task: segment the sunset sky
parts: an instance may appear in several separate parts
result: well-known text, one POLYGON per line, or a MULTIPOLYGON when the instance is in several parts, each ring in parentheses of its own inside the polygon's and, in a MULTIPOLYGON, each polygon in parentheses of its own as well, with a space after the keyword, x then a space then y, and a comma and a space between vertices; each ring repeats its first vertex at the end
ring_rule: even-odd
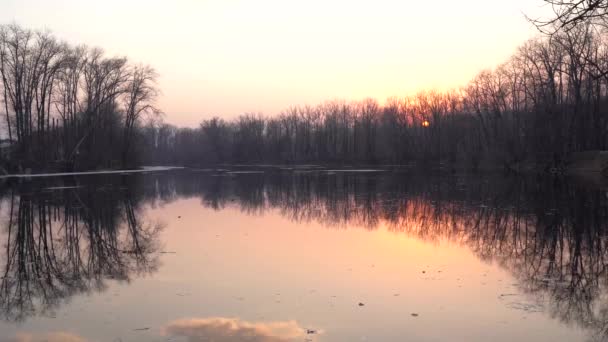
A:
POLYGON ((329 0, 116 0, 94 1, 70 0, 3 0, 0 23, 17 23, 28 28, 52 30, 57 36, 70 42, 102 47, 111 55, 124 55, 135 61, 155 66, 160 75, 159 84, 163 94, 159 101, 167 122, 184 126, 196 126, 202 119, 217 116, 231 118, 245 112, 260 112, 271 116, 291 105, 315 104, 332 99, 357 100, 370 97, 383 101, 388 97, 409 95, 424 89, 446 89, 463 85, 480 70, 493 67, 506 60, 520 44, 538 33, 523 15, 540 16, 551 10, 540 6, 541 0, 438 0, 434 1, 386 0, 363 1, 329 0))

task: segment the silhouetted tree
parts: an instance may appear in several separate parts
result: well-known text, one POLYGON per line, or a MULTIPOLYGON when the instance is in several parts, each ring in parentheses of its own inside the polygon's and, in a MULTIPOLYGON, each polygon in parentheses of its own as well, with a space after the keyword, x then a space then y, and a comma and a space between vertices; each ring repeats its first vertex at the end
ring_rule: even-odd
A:
POLYGON ((608 24, 608 1, 604 0, 541 0, 553 9, 555 17, 547 19, 535 19, 534 22, 541 28, 548 28, 551 30, 564 28, 569 29, 581 23, 590 22, 600 23, 604 25, 608 24))
POLYGON ((25 29, 14 25, 0 25, 0 97, 3 103, 8 139, 12 143, 9 160, 4 162, 9 168, 64 169, 88 169, 102 167, 123 167, 136 162, 134 141, 144 114, 158 112, 153 106, 157 94, 155 70, 147 66, 130 66, 126 58, 122 57, 107 58, 101 49, 93 49, 82 46, 73 47, 54 38, 50 33, 25 29))

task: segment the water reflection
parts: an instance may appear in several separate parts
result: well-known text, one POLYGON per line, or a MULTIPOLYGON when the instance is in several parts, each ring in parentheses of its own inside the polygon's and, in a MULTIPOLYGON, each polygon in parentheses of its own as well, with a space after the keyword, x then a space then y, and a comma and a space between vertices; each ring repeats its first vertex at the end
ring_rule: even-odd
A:
POLYGON ((140 218, 140 204, 133 195, 133 185, 119 185, 95 184, 48 187, 44 184, 27 184, 8 190, 1 202, 4 215, 3 234, 5 238, 3 255, 0 259, 3 263, 2 276, 0 283, 0 308, 5 320, 19 321, 31 316, 41 314, 53 317, 55 308, 65 300, 77 293, 103 290, 107 279, 129 281, 131 277, 156 270, 158 266, 157 248, 159 244, 157 236, 161 226, 145 222, 140 218))
POLYGON ((71 333, 65 332, 53 332, 51 333, 38 334, 26 333, 20 333, 13 337, 8 339, 0 339, 0 342, 87 342, 87 340, 77 335, 71 333))
MULTIPOLYGON (((0 291, 0 304, 6 320, 20 320, 40 313, 52 315, 53 309, 65 299, 77 293, 103 289, 106 279, 128 280, 137 275, 156 271, 158 264, 160 224, 145 220, 145 206, 157 207, 184 198, 199 198, 203 206, 219 210, 233 206, 251 215, 262 215, 267 211, 275 211, 295 222, 321 222, 330 229, 344 229, 351 226, 362 226, 371 230, 386 227, 397 234, 407 234, 429 242, 448 240, 467 247, 483 260, 497 263, 516 277, 519 289, 538 299, 538 305, 524 304, 510 300, 509 293, 502 294, 505 305, 525 311, 542 311, 567 324, 573 324, 590 331, 599 338, 608 337, 607 265, 608 261, 608 199, 600 186, 589 187, 569 180, 506 178, 480 178, 465 176, 435 176, 406 173, 371 174, 310 172, 288 173, 233 174, 193 172, 175 172, 107 178, 90 177, 78 184, 56 179, 53 184, 30 183, 5 189, 2 202, 3 228, 6 244, 1 261, 5 260, 0 291)), ((242 340, 239 334, 257 337, 251 341, 290 341, 307 332, 294 322, 270 323, 252 323, 236 319, 207 318, 176 321, 165 326, 165 334, 197 341, 207 339, 222 341, 242 340)))
POLYGON ((608 336, 607 266, 608 262, 608 202, 604 191, 596 186, 590 187, 570 181, 558 180, 508 178, 484 179, 462 176, 434 177, 412 174, 386 175, 368 175, 308 173, 304 174, 259 174, 213 177, 197 175, 182 176, 178 178, 159 176, 155 179, 158 201, 169 201, 177 197, 200 197, 203 205, 219 210, 227 206, 236 206, 248 214, 262 214, 267 210, 278 210, 291 220, 300 222, 319 221, 332 230, 356 225, 375 230, 382 225, 395 232, 408 234, 427 241, 449 240, 467 246, 482 260, 497 262, 517 279, 521 290, 538 298, 538 305, 509 302, 509 294, 503 294, 505 303, 513 308, 528 311, 546 311, 553 317, 567 323, 574 323, 603 337, 608 336))
MULTIPOLYGON (((181 341, 196 342, 210 341, 219 342, 295 342, 306 341, 313 342, 318 340, 317 338, 322 335, 322 331, 315 329, 306 329, 302 327, 295 321, 267 322, 250 322, 235 318, 212 317, 210 318, 191 318, 172 321, 160 329, 159 335, 170 340, 177 338, 181 341)), ((62 331, 63 332, 35 333, 19 333, 12 337, 0 337, 0 342, 87 342, 88 340, 76 334, 62 331)), ((154 331, 151 336, 155 336, 158 332, 154 331)))
POLYGON ((302 341, 306 338, 307 341, 314 341, 313 337, 321 333, 317 330, 305 329, 299 326, 297 322, 293 321, 277 322, 257 322, 253 323, 234 318, 215 317, 198 319, 196 318, 179 320, 171 322, 163 329, 165 334, 174 337, 185 337, 190 342, 214 341, 217 342, 238 342, 242 341, 259 342, 289 342, 302 341))

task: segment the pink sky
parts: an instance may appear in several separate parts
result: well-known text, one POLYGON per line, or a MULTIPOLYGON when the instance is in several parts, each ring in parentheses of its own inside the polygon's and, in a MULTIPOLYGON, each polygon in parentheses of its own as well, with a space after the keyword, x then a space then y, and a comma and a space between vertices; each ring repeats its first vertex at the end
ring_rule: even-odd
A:
POLYGON ((260 112, 271 116, 292 105, 316 104, 331 99, 358 100, 369 97, 383 101, 388 97, 409 95, 421 90, 454 88, 463 85, 480 70, 493 67, 505 61, 519 44, 538 33, 523 15, 537 15, 548 12, 540 0, 439 0, 435 1, 385 0, 364 1, 292 0, 108 0, 102 1, 58 0, 4 0, 0 6, 0 23, 14 22, 30 28, 46 28, 70 42, 102 47, 111 55, 126 55, 133 61, 152 65, 160 74, 159 83, 163 93, 159 101, 169 123, 186 126, 196 126, 203 119, 215 116, 230 118, 245 112, 260 112))

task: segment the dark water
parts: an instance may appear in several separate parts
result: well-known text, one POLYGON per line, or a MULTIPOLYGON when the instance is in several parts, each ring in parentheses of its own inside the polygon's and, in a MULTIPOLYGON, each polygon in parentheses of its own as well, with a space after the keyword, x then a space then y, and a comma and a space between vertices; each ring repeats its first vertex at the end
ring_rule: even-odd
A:
POLYGON ((608 335, 608 202, 605 188, 569 179, 527 179, 500 176, 432 175, 412 172, 268 171, 258 173, 223 173, 203 171, 183 171, 34 179, 5 184, 0 191, 0 341, 258 341, 262 342, 325 341, 575 341, 604 340, 608 335))

